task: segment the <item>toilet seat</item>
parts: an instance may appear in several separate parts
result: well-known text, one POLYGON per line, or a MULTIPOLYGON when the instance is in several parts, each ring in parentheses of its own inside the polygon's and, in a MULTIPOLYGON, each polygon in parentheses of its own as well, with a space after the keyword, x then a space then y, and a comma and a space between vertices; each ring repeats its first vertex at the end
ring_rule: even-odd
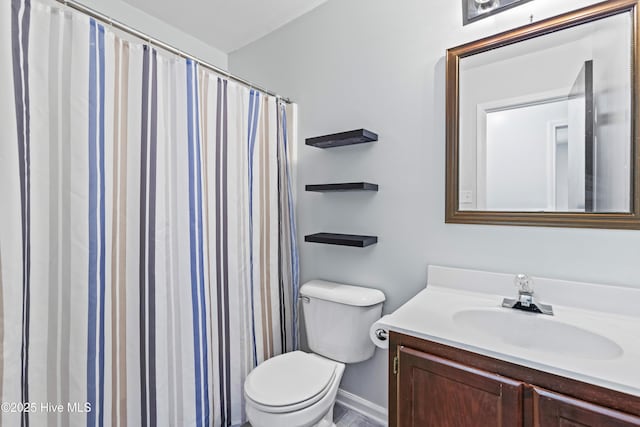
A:
POLYGON ((280 413, 296 411, 311 406, 325 396, 335 380, 338 363, 314 354, 305 353, 301 351, 295 351, 274 357, 262 363, 250 373, 245 382, 245 396, 252 402, 253 406, 265 412, 274 413, 280 413))

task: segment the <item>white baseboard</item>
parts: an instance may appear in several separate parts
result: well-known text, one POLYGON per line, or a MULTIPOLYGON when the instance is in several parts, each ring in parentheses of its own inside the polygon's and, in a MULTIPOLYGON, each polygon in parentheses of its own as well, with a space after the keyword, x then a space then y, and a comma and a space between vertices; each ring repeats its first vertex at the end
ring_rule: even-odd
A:
POLYGON ((388 413, 386 408, 373 403, 354 394, 339 388, 336 399, 336 402, 350 409, 363 415, 372 420, 382 424, 384 426, 388 426, 388 413))

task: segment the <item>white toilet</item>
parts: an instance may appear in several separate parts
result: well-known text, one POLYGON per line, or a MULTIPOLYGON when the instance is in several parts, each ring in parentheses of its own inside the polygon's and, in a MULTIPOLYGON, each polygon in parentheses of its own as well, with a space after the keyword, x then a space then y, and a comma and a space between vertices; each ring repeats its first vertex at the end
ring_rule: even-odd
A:
POLYGON ((296 351, 276 356, 262 363, 249 374, 244 385, 247 417, 253 427, 328 427, 336 425, 332 421, 334 404, 346 363, 360 362, 371 358, 376 348, 369 337, 369 327, 380 318, 385 297, 381 291, 363 287, 352 286, 318 280, 313 280, 303 285, 300 290, 305 328, 308 344, 313 353, 296 351))

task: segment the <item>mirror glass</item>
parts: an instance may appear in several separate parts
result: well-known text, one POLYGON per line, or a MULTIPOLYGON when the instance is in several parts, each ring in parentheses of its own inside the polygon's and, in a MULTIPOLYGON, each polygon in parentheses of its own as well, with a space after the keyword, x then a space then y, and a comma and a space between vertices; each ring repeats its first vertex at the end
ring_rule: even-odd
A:
POLYGON ((628 213, 632 210, 633 156, 632 90, 633 86, 633 17, 630 11, 617 14, 508 45, 459 58, 458 150, 458 210, 473 211, 628 213))

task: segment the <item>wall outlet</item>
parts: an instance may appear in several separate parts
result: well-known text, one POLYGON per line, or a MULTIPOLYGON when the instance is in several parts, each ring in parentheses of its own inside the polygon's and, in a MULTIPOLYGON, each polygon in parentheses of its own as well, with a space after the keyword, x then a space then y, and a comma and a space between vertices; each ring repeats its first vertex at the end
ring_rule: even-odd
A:
POLYGON ((472 203, 473 201, 473 192, 471 191, 461 191, 460 194, 460 203, 472 203))

